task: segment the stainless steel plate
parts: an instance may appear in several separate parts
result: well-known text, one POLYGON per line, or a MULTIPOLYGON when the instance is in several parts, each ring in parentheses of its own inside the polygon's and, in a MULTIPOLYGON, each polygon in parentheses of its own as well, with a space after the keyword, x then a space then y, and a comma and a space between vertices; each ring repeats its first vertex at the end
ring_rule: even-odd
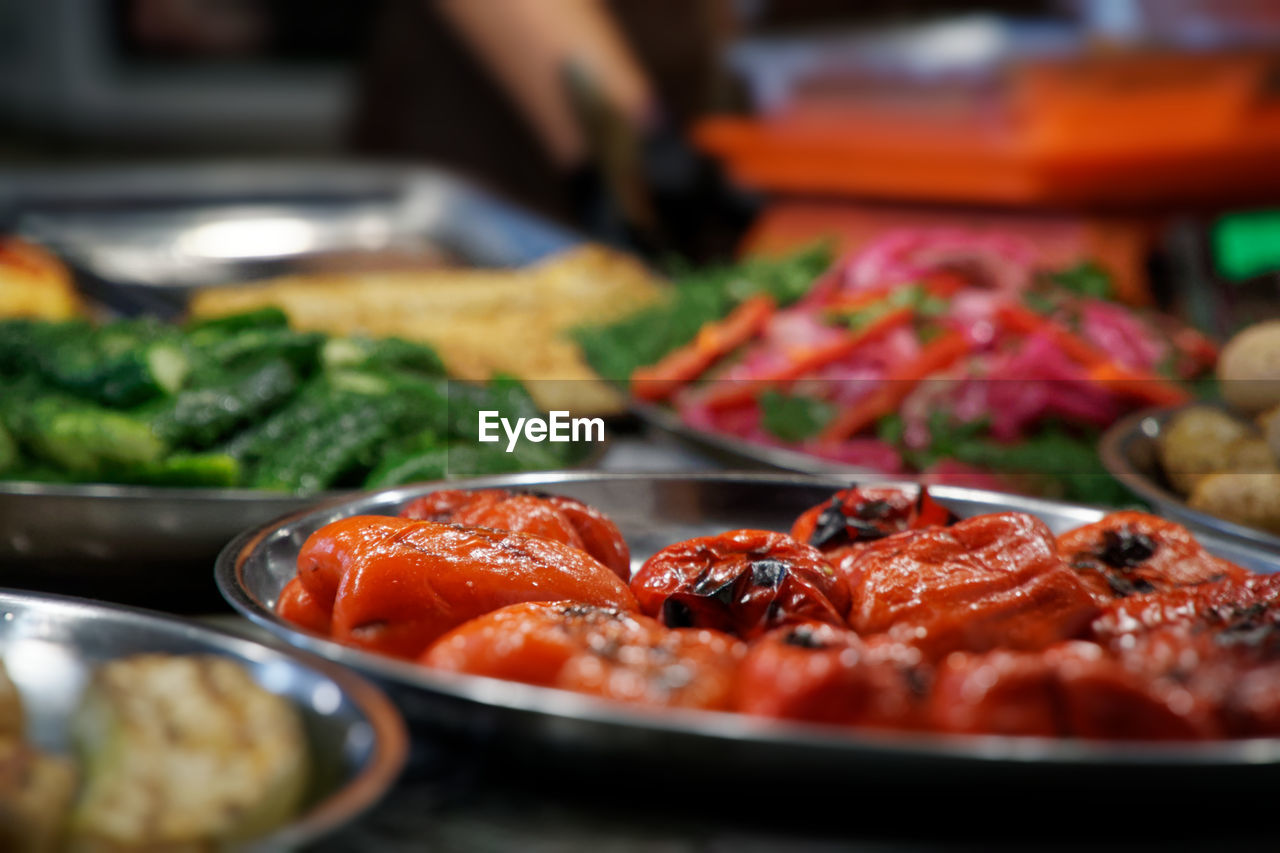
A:
MULTIPOLYGON (((247 489, 164 488, 102 484, 43 484, 0 481, 0 585, 86 596, 175 612, 206 612, 223 607, 207 571, 223 548, 236 534, 277 517, 341 496, 339 492, 302 496, 247 489)), ((611 440, 607 432, 604 441, 592 443, 576 467, 593 468, 608 450, 611 440)))
POLYGON ((579 237, 446 173, 423 167, 338 161, 295 164, 275 162, 220 162, 173 166, 118 166, 0 172, 0 226, 46 245, 74 267, 89 290, 118 310, 170 313, 180 310, 191 288, 325 267, 449 260, 475 266, 519 266, 578 243, 579 237))
POLYGON ((68 752, 68 723, 94 667, 112 658, 146 652, 225 655, 243 665, 263 688, 292 700, 305 718, 314 768, 309 802, 292 822, 254 845, 252 849, 287 849, 314 840, 354 818, 378 800, 397 778, 408 751, 404 723, 385 695, 367 681, 329 663, 293 650, 276 649, 194 624, 141 611, 64 598, 0 591, 0 654, 24 701, 30 739, 42 748, 61 753, 68 752))
MULTIPOLYGON (((82 284, 118 311, 172 314, 181 310, 191 289, 310 268, 337 253, 369 263, 419 251, 437 251, 470 266, 499 267, 526 264, 576 244, 578 236, 438 170, 415 166, 340 161, 293 164, 278 162, 219 162, 166 166, 116 166, 0 171, 0 226, 46 245, 74 266, 82 284)), ((219 550, 236 533, 318 500, 249 490, 160 489, 106 485, 58 485, 0 482, 0 584, 102 597, 173 610, 199 610, 219 601, 206 572, 219 550)))
POLYGON ((218 599, 206 572, 220 549, 239 531, 313 504, 322 498, 247 490, 159 488, 97 484, 62 485, 0 481, 0 585, 81 595, 149 606, 173 612, 201 612, 213 609, 218 599))
POLYGON ((1280 536, 1215 517, 1189 507, 1180 496, 1168 488, 1159 464, 1158 445, 1162 430, 1178 409, 1154 409, 1136 413, 1114 424, 1101 438, 1099 448, 1100 456, 1107 471, 1162 514, 1193 529, 1206 532, 1222 538, 1280 555, 1280 536))
MULTIPOLYGON (((1280 739, 1188 745, 1106 744, 1035 738, 965 737, 873 733, 815 725, 768 721, 735 714, 691 711, 646 711, 565 692, 479 677, 437 671, 359 651, 292 628, 274 616, 273 605, 284 584, 294 576, 297 552, 309 534, 334 519, 362 513, 392 514, 410 500, 440 486, 421 486, 374 493, 292 516, 238 537, 220 556, 215 573, 222 593, 242 614, 291 643, 367 673, 385 683, 412 722, 436 728, 453 727, 596 755, 624 755, 635 764, 659 762, 667 768, 714 767, 719 774, 752 773, 768 769, 813 770, 848 779, 868 771, 902 780, 921 773, 994 774, 1005 780, 1054 767, 1064 772, 1087 771, 1095 783, 1111 783, 1175 769, 1189 770, 1187 783, 1192 786, 1222 782, 1214 768, 1239 777, 1244 767, 1280 775, 1280 739)), ((848 480, 743 474, 664 476, 563 473, 471 480, 466 487, 534 487, 578 498, 606 511, 620 525, 637 562, 674 541, 740 527, 787 529, 798 512, 819 502, 848 480)), ((1009 509, 1032 512, 1058 532, 1096 520, 1104 514, 1100 509, 941 485, 930 491, 962 516, 1009 509)), ((1261 572, 1280 569, 1276 557, 1208 536, 1204 542, 1214 552, 1261 572)))

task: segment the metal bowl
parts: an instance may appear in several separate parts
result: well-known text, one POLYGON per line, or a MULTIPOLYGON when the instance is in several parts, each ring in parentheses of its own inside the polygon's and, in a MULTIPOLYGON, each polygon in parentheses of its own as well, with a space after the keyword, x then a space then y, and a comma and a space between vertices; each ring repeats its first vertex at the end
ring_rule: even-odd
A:
POLYGON ((207 569, 223 546, 239 532, 286 513, 295 512, 327 496, 309 497, 240 489, 165 488, 95 484, 74 485, 15 482, 0 483, 0 583, 6 586, 59 592, 159 608, 172 612, 206 612, 219 603, 216 591, 209 582, 207 569))
POLYGON ((1158 445, 1163 430, 1169 421, 1182 407, 1169 409, 1154 409, 1136 413, 1117 422, 1101 436, 1099 453, 1106 470, 1143 500, 1156 508, 1158 512, 1190 528, 1250 547, 1280 555, 1280 536, 1225 520, 1191 508, 1168 485, 1159 462, 1158 445))
MULTIPOLYGON (((377 492, 291 516, 239 537, 224 550, 216 566, 217 584, 228 601, 245 616, 291 643, 367 673, 386 685, 411 722, 435 730, 464 730, 528 747, 532 744, 591 757, 626 758, 630 770, 658 765, 665 777, 712 766, 722 779, 755 776, 762 771, 815 772, 847 780, 871 771, 878 780, 908 782, 923 773, 973 777, 988 774, 994 782, 1008 783, 1028 775, 1087 773, 1094 784, 1126 784, 1180 770, 1193 787, 1255 778, 1260 773, 1280 778, 1280 739, 1173 745, 1091 742, 1038 738, 976 737, 871 732, 817 725, 764 720, 739 714, 635 708, 551 689, 429 669, 350 648, 285 624, 272 612, 278 593, 295 572, 296 554, 307 536, 326 523, 354 514, 393 514, 409 501, 440 486, 425 485, 377 492)), ((447 486, 540 488, 584 500, 614 517, 638 561, 674 541, 737 527, 788 529, 797 513, 823 500, 848 480, 750 474, 671 476, 560 473, 477 479, 447 486)), ((1034 513, 1058 532, 1102 518, 1100 509, 977 490, 938 486, 930 492, 962 516, 1010 509, 1034 513)), ((1280 569, 1276 557, 1227 541, 1205 537, 1209 550, 1261 572, 1280 569)), ((566 773, 576 764, 562 761, 566 773)))
MULTIPOLYGON (((170 488, 101 484, 52 484, 0 481, 0 585, 42 591, 54 591, 178 613, 204 613, 224 607, 207 571, 223 547, 240 532, 284 515, 352 493, 330 492, 307 496, 248 489, 170 488)), ((592 443, 574 467, 595 467, 610 445, 611 437, 606 431, 604 441, 592 443)))
POLYGON ((407 753, 407 737, 403 721, 385 694, 365 680, 332 664, 294 650, 273 648, 197 624, 142 611, 69 598, 0 591, 0 654, 25 703, 30 740, 44 749, 64 753, 68 747, 68 723, 94 667, 113 658, 144 652, 224 655, 244 666, 261 686, 292 701, 305 718, 313 767, 309 802, 292 822, 248 846, 254 850, 290 849, 316 839, 354 818, 379 800, 399 775, 407 753))

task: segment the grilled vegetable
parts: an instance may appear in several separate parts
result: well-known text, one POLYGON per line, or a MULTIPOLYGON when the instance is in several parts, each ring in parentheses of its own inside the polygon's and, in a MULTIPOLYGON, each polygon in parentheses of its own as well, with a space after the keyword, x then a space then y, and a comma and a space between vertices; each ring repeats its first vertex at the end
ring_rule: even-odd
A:
POLYGON ((56 335, 34 354, 36 369, 49 382, 70 392, 109 406, 126 407, 139 404, 162 394, 176 392, 183 384, 190 368, 189 360, 171 331, 151 321, 123 321, 95 329, 86 335, 75 336, 76 324, 68 324, 61 335, 56 335))
POLYGON ((298 808, 308 777, 308 757, 300 715, 284 700, 262 689, 236 663, 220 657, 141 655, 110 662, 96 672, 74 721, 74 735, 85 772, 84 788, 72 819, 71 834, 78 843, 125 846, 215 842, 253 837, 281 823, 298 808))
POLYGON ((120 413, 71 399, 50 395, 39 397, 8 415, 7 422, 17 439, 36 456, 71 473, 84 476, 98 476, 132 470, 159 462, 165 453, 165 446, 145 421, 120 413))
POLYGON ((408 370, 429 376, 442 377, 446 375, 443 363, 435 350, 425 345, 396 338, 374 339, 350 337, 331 339, 324 344, 321 358, 325 367, 332 369, 408 370))
POLYGON ((385 453, 364 481, 365 488, 374 489, 409 483, 442 479, 448 476, 450 456, 450 448, 433 432, 427 431, 412 438, 385 453))
POLYGON ((398 401, 392 396, 380 397, 350 393, 346 396, 336 396, 332 402, 342 411, 302 434, 291 446, 279 448, 261 461, 250 483, 257 488, 304 493, 313 493, 334 486, 342 475, 358 467, 368 467, 376 461, 377 449, 393 435, 394 414, 398 401))
POLYGON ((242 425, 259 419, 291 398, 297 391, 300 383, 297 374, 286 360, 273 358, 265 362, 228 374, 218 383, 182 392, 166 401, 152 421, 156 434, 173 446, 209 447, 242 425))
POLYGON ((173 328, 150 320, 119 321, 96 327, 84 322, 0 321, 0 476, 47 482, 99 481, 179 486, 256 486, 307 493, 337 486, 436 478, 450 473, 498 472, 563 466, 582 448, 563 444, 522 444, 514 454, 487 443, 477 450, 479 411, 494 410, 511 419, 539 417, 542 413, 519 381, 501 377, 485 385, 449 381, 433 348, 401 339, 338 338, 291 330, 279 309, 267 309, 173 328))
POLYGON ((216 452, 202 453, 185 453, 179 452, 166 457, 158 462, 137 469, 131 474, 132 482, 146 485, 227 488, 241 485, 244 478, 243 469, 239 461, 229 454, 216 452))

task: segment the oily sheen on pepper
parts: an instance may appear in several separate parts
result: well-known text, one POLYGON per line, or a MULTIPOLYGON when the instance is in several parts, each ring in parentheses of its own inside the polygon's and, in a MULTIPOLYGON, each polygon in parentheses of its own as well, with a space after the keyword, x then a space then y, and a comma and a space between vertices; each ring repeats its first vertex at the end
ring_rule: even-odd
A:
POLYGON ((416 658, 439 636, 468 620, 507 605, 527 601, 574 601, 631 610, 637 606, 627 586, 613 572, 582 551, 549 539, 521 533, 377 516, 356 516, 331 523, 312 534, 298 554, 298 573, 302 584, 320 606, 332 601, 331 635, 339 642, 399 657, 416 658))

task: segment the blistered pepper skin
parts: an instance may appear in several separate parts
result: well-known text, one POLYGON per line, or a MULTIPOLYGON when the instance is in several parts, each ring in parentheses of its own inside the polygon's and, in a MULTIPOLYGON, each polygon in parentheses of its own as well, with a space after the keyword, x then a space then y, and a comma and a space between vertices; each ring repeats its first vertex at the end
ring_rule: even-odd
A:
POLYGON ((481 490, 444 490, 430 493, 409 503, 400 514, 405 518, 515 531, 543 536, 583 550, 612 570, 625 582, 630 577, 630 551, 617 525, 603 513, 577 500, 561 496, 523 493, 502 489, 481 490))
POLYGON ((638 613, 571 602, 515 604, 467 622, 440 638, 421 658, 424 664, 435 668, 519 681, 652 706, 687 707, 718 709, 729 706, 739 661, 746 650, 744 644, 717 632, 668 628, 638 613))
POLYGON ((276 612, 283 619, 306 630, 323 635, 329 635, 331 628, 331 605, 327 607, 319 605, 303 585, 300 578, 295 576, 282 590, 276 605, 276 612))
POLYGON ((671 545, 650 557, 636 573, 631 585, 642 611, 672 627, 697 627, 715 629, 750 640, 780 625, 803 621, 819 621, 842 626, 849 603, 848 587, 817 550, 776 531, 736 530, 716 536, 691 539, 671 545))
POLYGON ((410 526, 412 522, 404 519, 382 516, 358 516, 330 524, 310 536, 304 543, 297 558, 297 577, 317 606, 332 611, 341 582, 350 569, 361 564, 367 557, 382 552, 387 539, 410 526))
POLYGON ((1153 515, 1135 511, 1113 512, 1097 522, 1073 530, 1058 537, 1058 549, 1064 559, 1101 601, 1137 594, 1163 591, 1220 579, 1242 579, 1248 574, 1244 569, 1208 553, 1185 527, 1153 515))
POLYGON ((955 514, 932 498, 924 485, 914 492, 895 487, 855 486, 835 493, 830 499, 807 510, 797 518, 791 529, 791 536, 820 550, 835 570, 849 583, 852 563, 858 552, 870 543, 904 531, 948 526, 960 520, 955 514))
POLYGON ((1070 641, 1039 652, 1023 652, 1001 649, 979 654, 956 653, 948 657, 939 670, 932 699, 934 725, 938 730, 959 733, 1130 740, 1199 740, 1219 735, 1210 707, 1179 684, 1145 678, 1107 656, 1103 649, 1089 642, 1070 641))
POLYGON ((1217 724, 1228 737, 1271 737, 1280 735, 1280 574, 1230 578, 1153 593, 1139 594, 1116 600, 1093 624, 1093 634, 1124 666, 1153 680, 1173 682, 1216 711, 1217 724))
POLYGON ((745 713, 775 718, 855 726, 905 729, 919 726, 925 711, 929 674, 917 649, 882 636, 863 641, 854 632, 823 623, 802 623, 775 630, 752 644, 739 675, 737 709, 745 713))
POLYGON ((580 550, 541 537, 514 532, 378 517, 359 516, 337 521, 317 531, 305 543, 299 557, 299 574, 305 586, 308 575, 321 577, 327 585, 333 565, 343 569, 333 606, 332 635, 336 641, 393 656, 415 658, 441 634, 476 616, 519 601, 571 600, 635 610, 635 601, 626 585, 613 573, 580 550))
POLYGON ((593 645, 610 646, 641 643, 664 629, 657 621, 633 611, 567 602, 530 602, 508 606, 469 621, 455 628, 435 642, 420 659, 430 667, 518 681, 543 686, 554 686, 568 659, 593 645))
POLYGON ((970 518, 951 527, 903 532, 868 544, 849 566, 853 604, 849 618, 850 627, 862 635, 890 632, 895 638, 914 644, 934 658, 956 650, 981 651, 999 647, 1033 651, 1080 635, 1098 613, 1098 606, 1083 584, 1058 556, 1053 535, 1043 521, 1022 513, 1000 513, 970 518))

